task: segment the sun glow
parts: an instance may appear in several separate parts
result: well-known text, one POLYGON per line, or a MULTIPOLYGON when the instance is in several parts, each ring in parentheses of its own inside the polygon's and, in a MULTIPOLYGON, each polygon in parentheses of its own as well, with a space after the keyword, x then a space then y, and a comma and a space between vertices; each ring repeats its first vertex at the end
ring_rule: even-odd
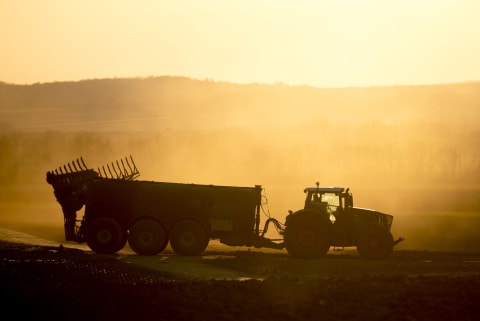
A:
POLYGON ((304 84, 323 87, 437 83, 476 80, 480 79, 480 65, 476 62, 480 52, 480 24, 476 15, 480 8, 480 2, 466 0, 460 1, 324 1, 320 2, 304 0, 292 2, 264 1, 168 1, 119 2, 115 1, 90 2, 50 1, 32 2, 5 0, 0 3, 0 33, 3 43, 3 49, 0 54, 0 81, 15 83, 27 83, 117 77, 132 77, 158 75, 176 75, 241 83, 271 83, 304 84))

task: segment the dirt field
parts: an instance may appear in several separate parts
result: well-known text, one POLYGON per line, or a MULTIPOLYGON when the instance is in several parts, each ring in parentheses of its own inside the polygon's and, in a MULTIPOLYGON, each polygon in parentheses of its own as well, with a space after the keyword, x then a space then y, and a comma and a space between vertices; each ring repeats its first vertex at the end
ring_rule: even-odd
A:
POLYGON ((387 260, 375 261, 361 259, 355 251, 331 252, 321 260, 302 260, 290 258, 284 251, 274 252, 240 248, 230 251, 220 248, 209 248, 205 255, 194 257, 181 257, 169 252, 153 257, 138 256, 126 253, 114 255, 100 255, 76 248, 32 245, 0 242, 0 290, 2 294, 2 312, 20 319, 53 320, 311 320, 478 320, 480 316, 478 305, 480 297, 480 254, 396 250, 387 260))

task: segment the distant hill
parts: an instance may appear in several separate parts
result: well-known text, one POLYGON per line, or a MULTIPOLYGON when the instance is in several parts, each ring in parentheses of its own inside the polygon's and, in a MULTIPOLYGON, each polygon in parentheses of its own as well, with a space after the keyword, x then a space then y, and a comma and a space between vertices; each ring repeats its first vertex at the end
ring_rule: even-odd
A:
MULTIPOLYGON (((243 186, 263 185, 266 189, 272 215, 281 219, 291 210, 298 209, 304 202, 303 188, 320 181, 322 185, 351 187, 357 204, 395 214, 401 223, 402 215, 422 214, 475 215, 479 213, 480 168, 479 164, 480 83, 468 83, 443 85, 354 88, 316 88, 305 86, 269 85, 253 84, 245 85, 172 77, 158 77, 142 79, 105 79, 25 85, 0 84, 0 219, 21 213, 28 218, 63 217, 45 177, 46 172, 80 157, 84 158, 89 167, 94 168, 132 154, 144 180, 243 186), (39 203, 56 210, 49 212, 39 208, 39 203)), ((466 229, 464 239, 469 239, 471 229, 466 229)))
POLYGON ((349 88, 318 88, 303 86, 249 84, 245 85, 177 77, 153 77, 125 79, 98 79, 73 82, 61 82, 26 85, 16 85, 0 83, 0 128, 20 130, 111 131, 182 129, 276 127, 327 122, 339 123, 380 122, 389 123, 425 121, 432 122, 477 123, 480 119, 480 82, 438 85, 349 88))

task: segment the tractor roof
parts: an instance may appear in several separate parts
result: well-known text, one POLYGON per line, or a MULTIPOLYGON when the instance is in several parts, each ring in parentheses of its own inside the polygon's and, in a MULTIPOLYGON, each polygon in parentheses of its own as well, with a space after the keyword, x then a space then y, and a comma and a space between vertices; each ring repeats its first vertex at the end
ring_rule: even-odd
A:
POLYGON ((339 193, 344 191, 344 188, 342 187, 308 187, 304 189, 305 194, 306 193, 308 192, 311 193, 315 192, 332 193, 339 193))

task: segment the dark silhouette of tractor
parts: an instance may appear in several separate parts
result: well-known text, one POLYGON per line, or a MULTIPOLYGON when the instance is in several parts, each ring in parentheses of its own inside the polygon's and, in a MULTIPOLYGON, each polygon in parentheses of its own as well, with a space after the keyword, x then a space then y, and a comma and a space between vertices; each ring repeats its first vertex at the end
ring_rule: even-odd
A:
POLYGON ((290 210, 284 225, 270 215, 260 230, 260 214, 262 210, 262 187, 258 185, 251 187, 223 186, 144 181, 134 180, 140 175, 131 156, 100 168, 96 171, 87 167, 82 158, 47 173, 47 182, 53 186, 55 197, 62 207, 65 226, 65 237, 67 241, 86 242, 91 249, 98 253, 113 253, 122 249, 127 243, 137 253, 143 255, 154 255, 163 251, 169 242, 175 252, 184 255, 197 255, 203 252, 211 239, 218 239, 221 243, 232 246, 248 246, 286 249, 293 256, 303 258, 317 258, 323 256, 331 247, 340 248, 356 246, 361 257, 377 259, 387 257, 401 238, 395 242, 390 231, 393 219, 392 215, 353 206, 353 198, 348 188, 336 187, 309 187, 304 190, 306 194, 304 208, 295 212, 290 210), (264 237, 271 223, 282 238, 272 239, 264 237), (77 221, 76 213, 85 205, 85 216, 77 221))
POLYGON ((394 246, 404 239, 394 240, 390 231, 394 216, 369 209, 353 207, 353 197, 348 188, 346 190, 342 187, 320 187, 318 181, 315 187, 310 187, 305 189, 306 196, 304 208, 295 212, 290 211, 286 219, 286 227, 284 235, 285 245, 289 253, 297 257, 314 258, 323 256, 331 247, 340 248, 356 246, 359 253, 362 257, 375 259, 387 257, 392 251, 394 246))

